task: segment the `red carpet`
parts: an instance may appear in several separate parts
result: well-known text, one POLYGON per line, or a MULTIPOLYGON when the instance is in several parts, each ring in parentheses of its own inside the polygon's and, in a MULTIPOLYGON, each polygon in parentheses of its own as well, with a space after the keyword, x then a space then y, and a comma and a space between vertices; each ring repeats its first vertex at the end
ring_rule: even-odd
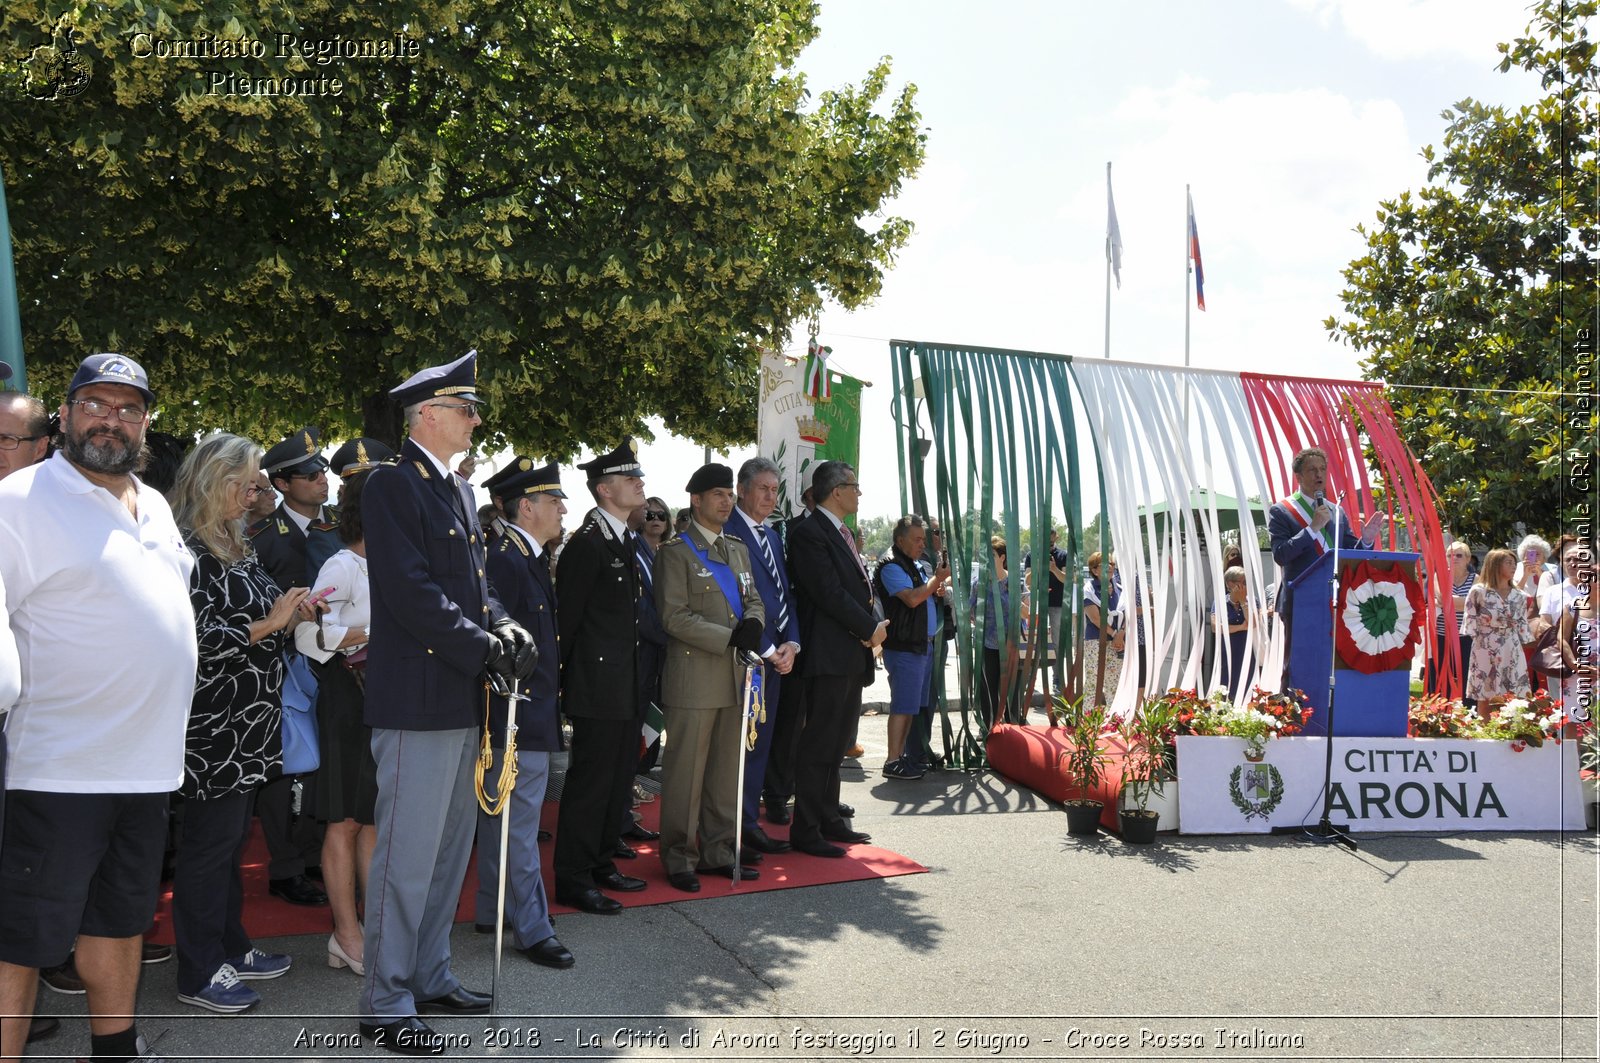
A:
MULTIPOLYGON (((997 724, 987 738, 986 751, 991 766, 1002 775, 1057 802, 1082 796, 1064 768, 1063 757, 1073 749, 1065 728, 997 724)), ((1123 763, 1127 749, 1118 736, 1108 734, 1101 737, 1101 746, 1107 756, 1099 782, 1087 796, 1104 804, 1100 823, 1114 831, 1120 828, 1117 805, 1122 786, 1123 763)))
MULTIPOLYGON (((871 845, 849 845, 845 858, 829 859, 794 853, 767 855, 759 866, 760 879, 737 884, 712 876, 702 876, 702 891, 691 895, 670 887, 653 842, 633 843, 640 853, 638 860, 617 860, 618 870, 648 882, 646 890, 630 894, 610 893, 628 907, 699 900, 774 890, 924 873, 929 869, 897 853, 871 845)), ((331 933, 330 910, 292 905, 268 894, 267 849, 256 824, 243 860, 245 929, 252 938, 331 933)), ((457 923, 474 919, 477 874, 475 851, 466 875, 456 915, 457 923)), ((170 909, 170 883, 163 891, 150 941, 169 944, 173 942, 170 909)), ((552 873, 553 843, 541 844, 541 863, 547 891, 553 897, 552 873)), ((639 805, 644 827, 654 830, 658 825, 658 803, 639 805)), ((546 802, 543 814, 543 828, 554 831, 557 806, 546 802)), ((787 829, 763 824, 772 838, 787 838, 787 829)), ((574 909, 552 902, 552 914, 572 913, 574 909)))

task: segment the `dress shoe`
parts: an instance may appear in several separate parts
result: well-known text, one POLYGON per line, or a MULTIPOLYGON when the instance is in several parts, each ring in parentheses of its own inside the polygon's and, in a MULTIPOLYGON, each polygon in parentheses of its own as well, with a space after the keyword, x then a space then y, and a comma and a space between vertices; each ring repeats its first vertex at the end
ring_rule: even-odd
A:
POLYGON ((492 996, 459 986, 448 994, 416 1002, 419 1011, 425 1009, 431 1012, 450 1014, 480 1014, 489 1012, 492 1004, 492 996))
POLYGON ((786 801, 780 803, 769 801, 765 804, 767 821, 774 825, 787 825, 792 821, 792 816, 786 801))
MULTIPOLYGON (((697 869, 699 874, 715 875, 731 879, 735 877, 732 865, 722 865, 697 869)), ((737 877, 741 880, 753 880, 759 878, 760 872, 754 868, 740 865, 737 877)))
POLYGON ((592 888, 574 893, 564 894, 558 891, 555 898, 557 902, 591 914, 619 914, 623 908, 622 904, 616 900, 607 896, 598 889, 592 888))
POLYGON ((809 855, 828 858, 841 858, 846 854, 844 849, 823 841, 808 843, 794 842, 793 846, 794 850, 809 855))
POLYGON ((287 878, 273 879, 269 881, 269 893, 290 903, 303 906, 325 906, 328 902, 325 892, 307 879, 303 874, 287 878))
POLYGON ((751 826, 744 831, 741 844, 746 848, 761 853, 776 854, 789 851, 791 847, 789 842, 772 839, 760 826, 751 826))
POLYGON ((30 1023, 26 1039, 26 1044, 33 1044, 47 1039, 55 1035, 60 1030, 60 1022, 58 1018, 47 1016, 33 1017, 30 1023))
POLYGON ((141 950, 141 964, 145 965, 162 963, 172 958, 174 951, 172 945, 160 945, 147 942, 143 942, 141 950))
POLYGON ((308 879, 320 884, 325 882, 321 867, 317 865, 309 865, 305 867, 304 876, 308 879))
POLYGON ((832 829, 823 828, 821 832, 823 838, 831 842, 844 843, 863 843, 871 840, 871 835, 865 832, 854 831, 846 828, 832 829))
POLYGON ((761 863, 764 859, 763 853, 747 848, 742 848, 739 857, 739 861, 742 865, 751 866, 761 863))
POLYGON ((622 838, 631 841, 652 841, 660 838, 660 832, 645 828, 636 823, 622 832, 622 838))
POLYGON ((690 893, 699 892, 701 885, 697 876, 691 872, 673 872, 668 875, 669 884, 679 890, 690 893))
POLYGON ((858 759, 863 756, 865 752, 864 748, 861 744, 857 743, 844 753, 844 759, 858 759))
POLYGON ((607 873, 597 873, 593 876, 596 886, 620 892, 636 892, 644 890, 647 885, 646 880, 629 876, 614 871, 607 873))
POLYGON ((846 819, 853 818, 856 812, 853 806, 841 802, 838 806, 838 813, 840 817, 846 819))
POLYGON ((625 843, 619 842, 616 847, 613 853, 614 858, 629 859, 637 859, 638 855, 638 851, 625 843))
POLYGON ((537 964, 557 969, 565 969, 574 966, 575 960, 573 955, 554 935, 523 951, 528 959, 537 964))
POLYGON ((330 968, 339 969, 348 967, 356 976, 364 976, 364 962, 353 959, 343 948, 339 943, 335 935, 330 935, 327 944, 327 963, 330 968))
POLYGON ((418 1017, 410 1016, 406 1018, 383 1024, 363 1022, 359 1023, 359 1031, 362 1038, 373 1042, 376 1047, 400 1054, 417 1055, 442 1055, 445 1050, 445 1039, 429 1027, 418 1017))

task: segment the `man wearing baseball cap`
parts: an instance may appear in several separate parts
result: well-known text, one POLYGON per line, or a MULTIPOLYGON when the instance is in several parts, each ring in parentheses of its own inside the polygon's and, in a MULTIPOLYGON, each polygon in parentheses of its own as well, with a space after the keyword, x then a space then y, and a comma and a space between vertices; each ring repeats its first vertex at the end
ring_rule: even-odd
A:
POLYGON ((61 409, 61 452, 0 482, 0 573, 27 674, 5 728, 9 751, 0 870, 0 1015, 18 1016, 0 1021, 0 1056, 21 1056, 37 985, 37 968, 61 963, 76 943, 76 967, 86 988, 95 1060, 154 1059, 133 1021, 143 933, 154 918, 166 832, 168 794, 182 782, 185 731, 197 663, 196 631, 188 584, 194 564, 163 497, 136 477, 154 398, 144 368, 125 355, 95 354, 80 364, 61 409))

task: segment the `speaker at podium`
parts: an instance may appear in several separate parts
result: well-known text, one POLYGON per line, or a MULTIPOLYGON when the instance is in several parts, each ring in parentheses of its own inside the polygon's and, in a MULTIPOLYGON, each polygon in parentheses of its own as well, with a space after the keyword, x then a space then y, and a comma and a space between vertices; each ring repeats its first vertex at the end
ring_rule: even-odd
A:
POLYGON ((1407 732, 1410 692, 1410 666, 1426 615, 1416 573, 1419 553, 1343 549, 1338 554, 1338 598, 1330 587, 1335 554, 1325 553, 1285 587, 1284 595, 1291 599, 1285 682, 1305 692, 1314 711, 1304 734, 1328 735, 1330 676, 1336 688, 1333 735, 1356 737, 1404 737, 1407 732), (1342 609, 1337 621, 1344 626, 1336 648, 1334 600, 1342 609))

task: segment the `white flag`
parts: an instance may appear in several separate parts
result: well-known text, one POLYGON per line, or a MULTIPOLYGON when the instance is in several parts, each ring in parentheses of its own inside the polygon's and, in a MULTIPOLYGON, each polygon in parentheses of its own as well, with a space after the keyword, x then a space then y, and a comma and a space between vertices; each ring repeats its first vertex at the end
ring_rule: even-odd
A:
POLYGON ((1123 249, 1111 185, 1111 163, 1107 163, 1107 188, 1108 214, 1106 248, 1107 259, 1110 265, 1118 287, 1120 290, 1120 269, 1123 249))

